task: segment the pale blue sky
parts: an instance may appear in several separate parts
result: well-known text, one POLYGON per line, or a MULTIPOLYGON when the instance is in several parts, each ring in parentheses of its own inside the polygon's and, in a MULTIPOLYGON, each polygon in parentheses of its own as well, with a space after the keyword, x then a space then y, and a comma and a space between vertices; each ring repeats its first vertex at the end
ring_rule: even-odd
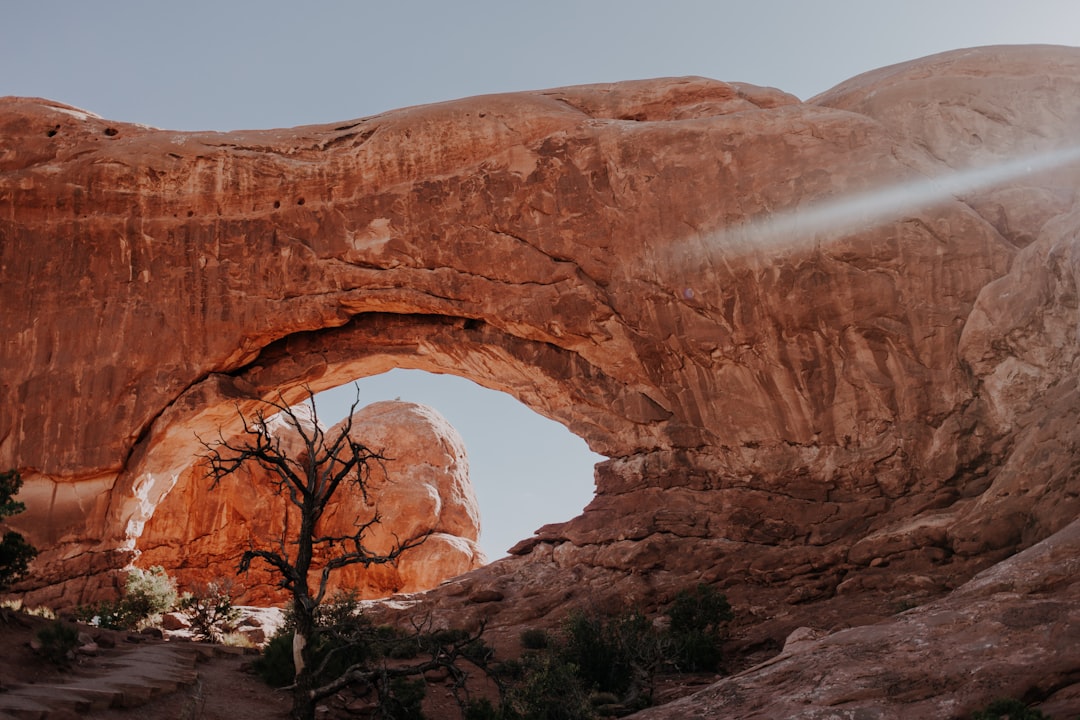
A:
MULTIPOLYGON (((887 3, 868 0, 625 1, 383 1, 232 2, 129 0, 4 0, 0 5, 0 95, 42 96, 77 106, 109 118, 180 130, 264 128, 347 120, 401 107, 487 93, 664 76, 695 75, 774 86, 806 99, 860 72, 938 52, 977 45, 1042 43, 1080 46, 1080 3, 1073 0, 896 0, 887 3)), ((459 429, 468 448, 484 524, 482 544, 493 559, 544 523, 565 520, 577 514, 591 496, 593 455, 563 428, 532 413, 512 399, 460 379, 398 371, 362 384, 366 401, 399 397, 433 405, 459 429)))

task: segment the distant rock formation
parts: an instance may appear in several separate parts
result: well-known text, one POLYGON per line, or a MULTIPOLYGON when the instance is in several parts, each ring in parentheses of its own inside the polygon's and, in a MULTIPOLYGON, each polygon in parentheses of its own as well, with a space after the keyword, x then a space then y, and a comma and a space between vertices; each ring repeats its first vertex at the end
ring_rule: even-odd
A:
MULTIPOLYGON (((712 582, 742 608, 736 635, 745 652, 765 654, 801 625, 827 631, 886 618, 894 609, 937 599, 999 561, 1050 542, 1080 511, 1079 301, 1080 49, 1028 46, 955 51, 872 72, 805 102, 777 90, 696 78, 660 79, 474 98, 319 126, 225 133, 180 133, 109 121, 45 99, 0 100, 0 367, 0 465, 22 471, 27 511, 11 522, 44 550, 24 591, 31 601, 69 604, 99 594, 140 545, 144 525, 192 463, 201 436, 236 428, 235 414, 281 392, 288 400, 395 367, 453 373, 507 393, 568 427, 608 459, 595 469, 596 496, 579 518, 541 529, 504 558, 414 600, 436 619, 487 620, 490 632, 554 620, 577 604, 618 598, 654 608, 687 582, 712 582)), ((1064 613, 1077 611, 1064 579, 1008 601, 1027 608, 1060 596, 1064 613)), ((911 700, 880 683, 854 700, 884 716, 911 700)), ((1075 649, 1053 646, 1038 658, 1049 666, 1077 665, 1075 649)), ((832 712, 807 693, 806 717, 832 712)), ((971 681, 993 686, 998 671, 989 666, 971 681)), ((918 637, 923 658, 935 654, 933 636, 918 637)))
MULTIPOLYGON (((395 564, 345 567, 334 574, 331 590, 355 590, 362 599, 386 597, 397 592, 413 592, 430 589, 444 580, 482 566, 487 560, 477 544, 480 527, 479 511, 469 477, 466 451, 459 435, 440 414, 426 406, 394 400, 371 404, 354 413, 351 436, 389 458, 372 475, 367 501, 343 490, 327 509, 325 532, 348 531, 358 522, 367 522, 377 510, 382 520, 365 535, 366 545, 373 552, 387 554, 397 541, 428 536, 421 546, 408 551, 395 564)), ((250 546, 273 550, 284 531, 287 501, 274 493, 270 478, 257 468, 234 474, 212 491, 201 463, 182 475, 178 484, 159 505, 140 536, 138 565, 168 567, 182 590, 212 581, 235 580, 234 595, 243 604, 283 604, 291 598, 276 585, 281 578, 258 561, 247 574, 234 578, 241 555, 250 546)), ((279 421, 274 431, 291 456, 298 457, 303 453, 295 429, 279 421)), ((344 420, 327 431, 328 437, 336 437, 342 430, 344 420)))

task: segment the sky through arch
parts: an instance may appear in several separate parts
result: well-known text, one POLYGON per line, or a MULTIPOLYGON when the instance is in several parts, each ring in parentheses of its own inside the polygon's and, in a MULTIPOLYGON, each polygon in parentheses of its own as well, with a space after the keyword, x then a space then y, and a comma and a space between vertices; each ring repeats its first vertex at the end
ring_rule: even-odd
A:
MULTIPOLYGON (((471 478, 480 508, 481 520, 480 545, 491 561, 503 557, 513 544, 532 535, 542 525, 570 520, 592 499, 594 491, 592 467, 605 458, 589 450, 585 441, 557 422, 545 418, 506 393, 490 390, 459 376, 434 374, 419 370, 396 369, 383 374, 357 379, 361 407, 377 401, 398 399, 428 405, 444 416, 463 438, 468 456, 471 478)), ((317 394, 316 403, 321 421, 328 427, 343 418, 357 395, 353 383, 317 394)))

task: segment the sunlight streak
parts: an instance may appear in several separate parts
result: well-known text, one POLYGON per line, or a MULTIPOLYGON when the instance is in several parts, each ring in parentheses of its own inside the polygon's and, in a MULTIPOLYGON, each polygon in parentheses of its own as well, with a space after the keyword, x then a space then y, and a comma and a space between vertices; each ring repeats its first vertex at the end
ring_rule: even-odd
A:
POLYGON ((808 240, 821 233, 836 235, 865 230, 899 219, 918 210, 1002 183, 1037 173, 1059 169, 1080 160, 1080 145, 1037 153, 993 164, 884 187, 852 196, 824 202, 809 207, 768 214, 764 219, 745 222, 723 229, 711 239, 710 245, 719 248, 746 243, 759 247, 766 245, 789 245, 808 240))

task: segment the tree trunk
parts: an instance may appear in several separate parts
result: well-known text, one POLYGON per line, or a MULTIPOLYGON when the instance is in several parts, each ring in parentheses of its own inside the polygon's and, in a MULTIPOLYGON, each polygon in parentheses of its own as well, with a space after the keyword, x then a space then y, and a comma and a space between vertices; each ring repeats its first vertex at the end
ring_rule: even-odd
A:
POLYGON ((311 659, 311 640, 314 630, 314 619, 312 611, 305 602, 298 599, 294 602, 296 623, 293 642, 293 654, 296 673, 294 679, 293 702, 292 714, 295 720, 314 720, 316 703, 311 694, 315 684, 315 679, 312 675, 314 668, 311 659))

